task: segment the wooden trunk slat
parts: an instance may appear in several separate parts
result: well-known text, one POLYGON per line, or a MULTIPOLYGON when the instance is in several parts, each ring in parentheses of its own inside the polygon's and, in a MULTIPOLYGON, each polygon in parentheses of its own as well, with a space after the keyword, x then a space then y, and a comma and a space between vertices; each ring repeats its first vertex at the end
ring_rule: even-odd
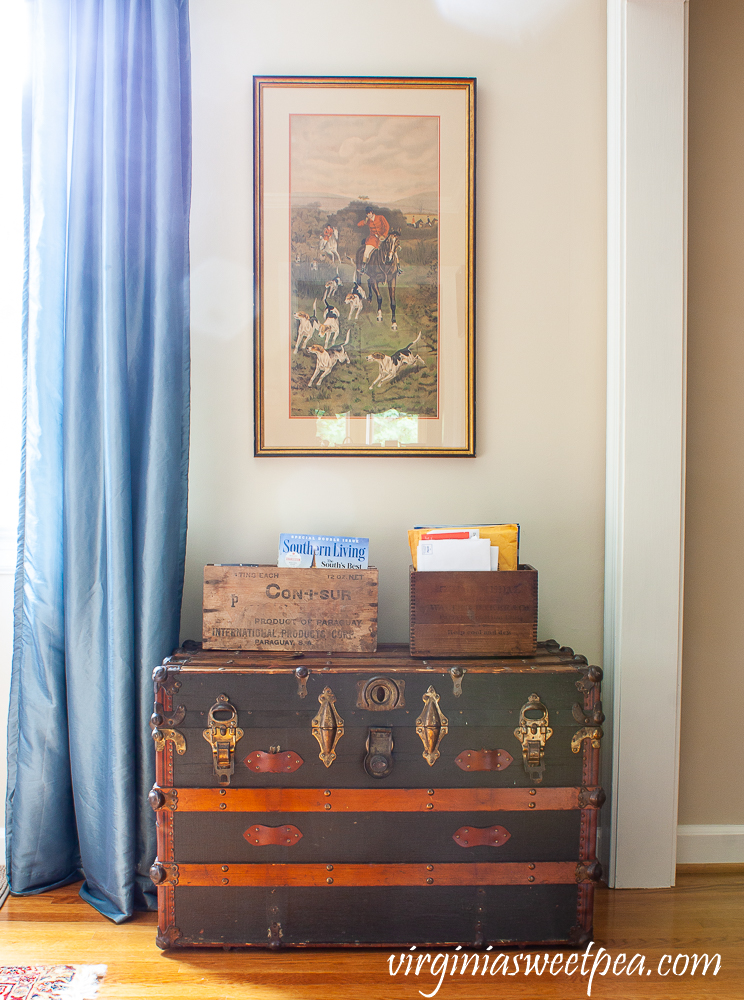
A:
POLYGON ((216 812, 220 811, 243 812, 425 812, 558 810, 574 810, 582 808, 580 801, 582 789, 575 787, 550 788, 463 788, 433 789, 431 795, 426 788, 404 789, 389 788, 383 789, 259 788, 251 789, 227 788, 178 788, 177 812, 216 812))
MULTIPOLYGON (((505 660, 499 662, 504 665, 490 666, 492 659, 475 660, 459 657, 453 660, 428 658, 424 661, 411 660, 408 664, 377 662, 365 669, 392 674, 421 672, 432 676, 449 674, 453 666, 462 664, 469 673, 493 674, 501 672, 513 674, 521 673, 530 675, 575 673, 579 668, 562 663, 554 665, 549 664, 529 665, 518 659, 513 660, 508 667, 505 660), (419 666, 423 662, 427 665, 419 666)), ((323 671, 323 675, 328 674, 360 673, 360 666, 329 660, 326 664, 299 659, 283 665, 235 662, 226 664, 218 661, 197 666, 186 663, 175 668, 185 673, 204 673, 211 670, 226 670, 233 674, 262 672, 268 674, 277 674, 295 671, 298 666, 305 666, 310 671, 323 671)), ((237 652, 232 652, 233 656, 237 657, 237 652)))
POLYGON ((301 666, 313 670, 342 671, 346 670, 405 671, 449 672, 452 667, 461 666, 471 672, 497 673, 501 671, 538 673, 543 672, 560 672, 585 668, 585 660, 581 657, 575 658, 573 650, 560 648, 556 645, 539 643, 533 653, 520 658, 496 654, 488 658, 472 658, 466 651, 456 657, 427 657, 424 663, 420 657, 411 657, 409 644, 380 644, 373 654, 314 650, 281 652, 268 650, 187 649, 179 648, 165 662, 173 669, 203 672, 222 668, 237 672, 244 670, 259 670, 267 672, 293 670, 301 666))
POLYGON ((333 887, 358 886, 495 885, 570 884, 576 882, 577 862, 511 863, 474 862, 463 864, 449 863, 433 865, 415 864, 384 865, 376 864, 354 865, 296 864, 252 864, 210 865, 178 864, 178 886, 190 887, 201 886, 324 886, 331 892, 333 887))
POLYGON ((373 653, 377 645, 377 609, 378 571, 374 569, 292 569, 267 566, 204 566, 203 644, 206 649, 249 650, 270 650, 274 653, 312 650, 373 653))
POLYGON ((536 862, 591 861, 592 845, 583 838, 582 829, 590 829, 581 810, 556 811, 469 812, 324 812, 284 813, 198 812, 172 813, 173 838, 179 849, 168 857, 157 855, 162 861, 198 864, 290 863, 295 864, 430 864, 484 862, 536 862), (273 844, 256 844, 253 832, 257 826, 278 830, 292 826, 303 835, 298 839, 278 838, 273 844), (494 824, 505 832, 497 845, 490 842, 475 846, 470 836, 494 824), (458 830, 467 844, 454 838, 458 830))

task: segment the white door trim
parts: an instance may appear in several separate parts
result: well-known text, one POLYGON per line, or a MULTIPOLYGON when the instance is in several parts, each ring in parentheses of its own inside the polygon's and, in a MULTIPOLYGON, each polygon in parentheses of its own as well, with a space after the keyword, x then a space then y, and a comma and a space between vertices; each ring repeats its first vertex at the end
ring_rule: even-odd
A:
POLYGON ((607 0, 608 50, 608 313, 606 538, 604 667, 608 722, 605 755, 612 748, 611 794, 602 839, 609 883, 617 887, 658 887, 674 885, 676 853, 684 520, 686 224, 687 0, 607 0))

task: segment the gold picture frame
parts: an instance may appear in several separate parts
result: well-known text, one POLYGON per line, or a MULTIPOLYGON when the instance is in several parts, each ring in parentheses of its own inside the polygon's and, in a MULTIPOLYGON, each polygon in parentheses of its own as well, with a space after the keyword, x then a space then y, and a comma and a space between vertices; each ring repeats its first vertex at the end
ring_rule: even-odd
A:
POLYGON ((475 79, 460 78, 347 78, 254 76, 254 257, 255 333, 254 372, 255 452, 256 456, 303 456, 307 455, 465 457, 475 456, 474 319, 475 79))

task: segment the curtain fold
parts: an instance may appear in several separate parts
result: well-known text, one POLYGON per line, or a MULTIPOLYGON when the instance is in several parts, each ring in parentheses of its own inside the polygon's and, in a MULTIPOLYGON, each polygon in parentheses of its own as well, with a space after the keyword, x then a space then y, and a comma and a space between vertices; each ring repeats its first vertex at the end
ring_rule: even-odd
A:
POLYGON ((84 877, 81 895, 112 920, 120 921, 156 899, 147 873, 155 854, 155 824, 146 796, 154 780, 154 755, 148 722, 152 707, 151 670, 177 645, 186 543, 189 396, 188 233, 191 146, 188 0, 30 0, 32 69, 24 116, 26 224, 26 277, 24 327, 24 430, 14 652, 9 723, 6 840, 9 880, 14 893, 38 892, 84 877))

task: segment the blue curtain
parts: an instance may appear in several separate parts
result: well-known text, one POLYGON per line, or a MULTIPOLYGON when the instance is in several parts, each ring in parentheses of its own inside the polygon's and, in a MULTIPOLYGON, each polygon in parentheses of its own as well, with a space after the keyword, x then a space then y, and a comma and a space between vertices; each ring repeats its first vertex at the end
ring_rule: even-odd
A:
POLYGON ((190 64, 187 0, 30 0, 32 65, 24 116, 26 235, 23 461, 9 732, 6 831, 9 878, 13 893, 35 893, 83 878, 82 897, 117 922, 155 900, 147 873, 155 854, 155 824, 146 796, 154 780, 154 755, 148 722, 152 707, 151 669, 177 645, 186 540, 189 389, 188 288, 188 226, 190 195, 190 64))

